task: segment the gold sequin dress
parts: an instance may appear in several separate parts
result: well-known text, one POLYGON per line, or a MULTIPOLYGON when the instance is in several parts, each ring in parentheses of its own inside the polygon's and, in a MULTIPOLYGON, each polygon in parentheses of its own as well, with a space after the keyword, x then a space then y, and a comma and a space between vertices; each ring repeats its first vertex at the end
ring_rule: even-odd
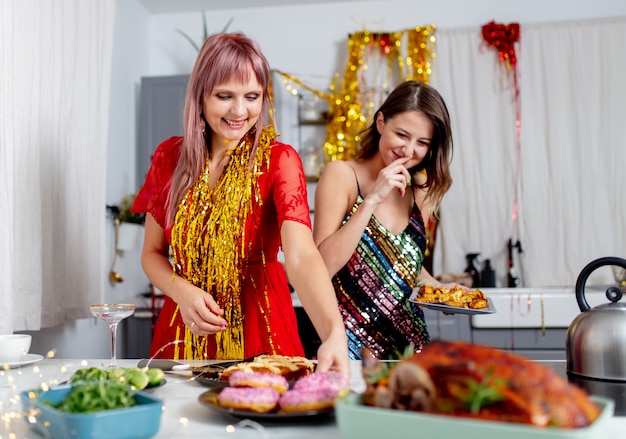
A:
MULTIPOLYGON (((176 303, 167 296, 159 315, 151 347, 151 355, 157 354, 161 358, 190 359, 236 359, 247 358, 263 353, 303 356, 304 352, 298 333, 297 323, 287 280, 282 264, 277 260, 280 244, 280 228, 284 220, 297 221, 311 228, 305 177, 299 155, 291 146, 272 140, 265 151, 267 159, 257 171, 256 188, 252 190, 252 205, 245 217, 232 218, 231 221, 244 221, 242 237, 246 240, 237 261, 240 270, 226 270, 229 266, 220 258, 210 261, 213 271, 239 277, 227 285, 237 285, 237 292, 215 291, 215 285, 221 285, 198 276, 187 280, 204 289, 227 303, 225 317, 231 330, 216 336, 198 337, 190 333, 183 323, 176 303), (163 348, 162 347, 175 340, 184 340, 163 348)), ((165 227, 166 210, 165 206, 171 180, 180 152, 183 137, 172 137, 159 145, 154 154, 146 180, 136 199, 133 210, 137 212, 149 212, 165 230, 168 243, 172 244, 172 229, 165 227)), ((194 255, 205 254, 206 237, 216 233, 209 219, 210 211, 220 209, 218 198, 215 205, 206 204, 206 226, 202 238, 191 240, 178 248, 198 247, 178 253, 179 262, 174 264, 177 274, 186 277, 185 265, 193 264, 194 255)), ((181 209, 187 209, 182 203, 176 219, 178 223, 186 214, 181 209)), ((221 179, 228 179, 232 164, 228 164, 221 179)), ((222 219, 217 223, 234 224, 222 219)))

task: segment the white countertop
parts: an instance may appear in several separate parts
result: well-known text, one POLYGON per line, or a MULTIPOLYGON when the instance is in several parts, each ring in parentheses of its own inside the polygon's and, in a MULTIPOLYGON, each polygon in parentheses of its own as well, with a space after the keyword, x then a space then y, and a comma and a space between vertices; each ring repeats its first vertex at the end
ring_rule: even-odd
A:
MULTIPOLYGON (((568 328, 572 322, 581 312, 577 302, 574 287, 539 287, 535 288, 481 288, 498 312, 486 315, 475 315, 471 317, 471 325, 476 328, 501 328, 505 329, 516 328, 568 328)), ((610 302, 606 297, 606 288, 596 287, 588 287, 585 292, 585 297, 590 307, 610 302)))
MULTIPOLYGON (((238 420, 225 416, 198 402, 198 396, 209 389, 185 377, 166 374, 167 383, 161 387, 155 389, 151 392, 164 401, 164 409, 159 432, 155 438, 220 438, 225 437, 234 439, 243 438, 284 438, 339 439, 340 435, 334 417, 315 421, 312 429, 310 424, 266 424, 256 427, 238 426, 238 420), (234 432, 227 432, 233 425, 235 428, 234 432)), ((0 438, 25 439, 42 437, 29 427, 21 415, 21 404, 18 397, 20 391, 37 388, 42 382, 52 386, 68 379, 75 370, 86 367, 103 367, 109 364, 109 360, 73 360, 48 359, 16 369, 0 370, 0 412, 4 414, 0 426, 0 438)), ((626 417, 613 417, 603 433, 602 439, 622 439, 626 426, 626 417)), ((356 392, 362 392, 364 388, 359 361, 352 361, 351 389, 356 392)), ((131 367, 136 365, 136 360, 117 360, 120 367, 131 367)))

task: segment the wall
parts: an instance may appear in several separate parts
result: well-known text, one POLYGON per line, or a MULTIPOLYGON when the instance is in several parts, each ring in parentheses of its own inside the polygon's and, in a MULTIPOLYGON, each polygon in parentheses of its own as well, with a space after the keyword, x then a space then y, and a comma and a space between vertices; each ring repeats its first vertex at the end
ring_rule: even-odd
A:
MULTIPOLYGON (((241 30, 259 42, 272 67, 290 73, 316 88, 326 91, 335 72, 344 73, 347 35, 357 30, 390 31, 412 28, 421 25, 434 24, 441 28, 475 27, 478 33, 480 26, 490 21, 530 23, 595 18, 626 14, 626 2, 603 0, 592 2, 580 0, 529 0, 521 2, 490 0, 444 0, 437 2, 422 0, 398 0, 394 1, 369 1, 314 5, 207 11, 207 24, 210 32, 220 31, 233 18, 229 31, 241 30)), ((196 54, 191 45, 175 32, 178 28, 200 41, 202 33, 201 14, 195 12, 152 16, 149 51, 150 63, 148 75, 163 75, 187 73, 191 70, 196 54)), ((296 100, 278 83, 275 89, 279 129, 282 141, 295 145, 297 138, 296 115, 296 100)))
MULTIPOLYGON (((385 1, 381 0, 330 4, 207 11, 208 32, 220 31, 233 18, 229 31, 241 30, 259 42, 272 66, 296 76, 315 88, 326 90, 334 74, 344 69, 347 36, 350 32, 366 29, 373 31, 394 31, 432 23, 441 28, 479 27, 489 21, 529 23, 584 19, 626 15, 626 3, 609 0, 590 2, 579 0, 531 0, 515 3, 492 0, 442 0, 435 2, 420 0, 385 1)), ((168 14, 150 16, 138 0, 118 0, 113 58, 109 151, 107 167, 107 204, 117 204, 123 195, 136 190, 136 157, 139 83, 141 77, 190 73, 196 55, 195 49, 175 30, 181 29, 199 42, 202 35, 201 12, 168 14)), ((105 324, 90 318, 65 324, 34 336, 32 352, 43 353, 55 348, 58 356, 69 358, 103 358, 109 355, 108 334, 105 324)), ((140 248, 119 255, 116 267, 126 281, 108 286, 105 300, 118 301, 136 300, 135 294, 147 290, 148 282, 139 264, 140 248)), ((276 86, 281 141, 296 144, 296 100, 278 82, 276 86)), ((112 222, 109 230, 110 246, 105 250, 112 259, 113 229, 112 222)))
MULTIPOLYGON (((138 110, 140 87, 140 78, 144 75, 149 63, 149 57, 145 48, 149 45, 149 33, 150 25, 149 16, 142 5, 135 0, 129 1, 117 0, 116 5, 116 25, 113 52, 111 109, 110 116, 109 151, 107 170, 107 204, 116 206, 124 195, 137 191, 136 169, 139 115, 138 110)), ((128 300, 141 291, 147 291, 148 282, 141 269, 140 262, 140 243, 135 249, 118 254, 116 269, 124 278, 124 282, 110 285, 107 294, 109 300, 128 300)), ((111 220, 110 234, 111 238, 109 252, 111 261, 113 246, 113 225, 111 220)))

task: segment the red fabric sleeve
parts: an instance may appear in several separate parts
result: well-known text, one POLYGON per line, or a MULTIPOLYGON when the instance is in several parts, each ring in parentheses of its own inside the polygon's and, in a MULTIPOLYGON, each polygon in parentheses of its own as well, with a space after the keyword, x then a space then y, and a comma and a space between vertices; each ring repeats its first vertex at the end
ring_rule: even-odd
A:
POLYGON ((177 164, 183 137, 171 137, 160 144, 155 151, 143 186, 139 191, 131 210, 137 213, 151 213, 159 225, 165 229, 166 217, 166 204, 173 173, 177 164))
POLYGON ((310 229, 312 228, 309 209, 307 192, 306 179, 303 169, 300 157, 296 151, 291 146, 277 142, 272 149, 271 166, 275 173, 273 192, 273 196, 277 211, 279 230, 284 220, 291 220, 299 222, 305 225, 310 229))

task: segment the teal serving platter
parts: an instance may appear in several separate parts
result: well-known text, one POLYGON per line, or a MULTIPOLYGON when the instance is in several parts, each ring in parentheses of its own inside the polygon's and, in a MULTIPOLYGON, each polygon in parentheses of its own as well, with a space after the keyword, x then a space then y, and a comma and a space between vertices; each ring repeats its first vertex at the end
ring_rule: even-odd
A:
POLYGON ((146 439, 151 438, 157 434, 160 426, 163 402, 149 393, 139 391, 135 392, 136 405, 132 407, 100 411, 91 413, 68 413, 58 410, 42 401, 48 401, 56 405, 68 396, 71 390, 71 386, 67 385, 45 391, 39 389, 21 392, 20 396, 25 417, 31 428, 47 437, 54 439, 68 438, 93 439, 146 439))

